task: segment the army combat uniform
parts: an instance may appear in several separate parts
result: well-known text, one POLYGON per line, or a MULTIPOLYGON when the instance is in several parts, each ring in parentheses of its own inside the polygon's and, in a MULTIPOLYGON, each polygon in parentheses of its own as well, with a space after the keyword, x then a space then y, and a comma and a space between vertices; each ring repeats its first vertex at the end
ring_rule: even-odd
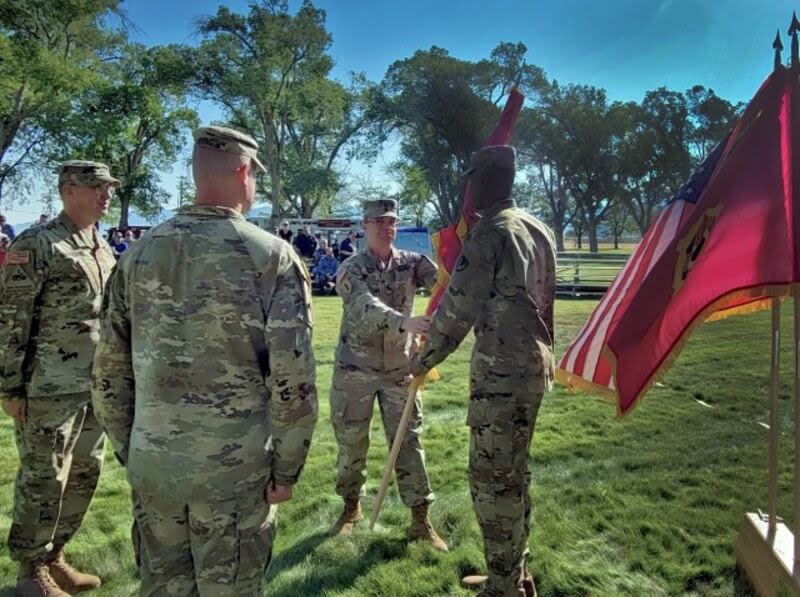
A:
MULTIPOLYGON (((412 314, 414 298, 417 288, 432 288, 436 278, 436 266, 426 257, 416 253, 394 249, 389 264, 385 265, 368 250, 347 259, 341 266, 336 288, 343 301, 343 313, 330 398, 332 419, 339 449, 336 492, 344 498, 357 498, 364 490, 370 424, 374 402, 377 397, 388 442, 392 442, 406 402, 411 378, 408 367, 413 339, 410 333, 400 330, 401 321, 412 314)), ((424 453, 419 440, 422 424, 421 406, 419 402, 412 415, 406 437, 397 459, 396 472, 400 494, 405 505, 411 507, 430 503, 434 498, 425 468, 424 453)))
MULTIPOLYGON (((338 446, 338 472, 336 490, 344 499, 344 511, 331 530, 331 534, 348 534, 362 517, 360 498, 364 493, 370 425, 374 403, 377 396, 388 444, 393 443, 407 399, 411 377, 409 369, 411 353, 416 353, 415 338, 402 328, 405 319, 412 315, 416 289, 433 287, 436 277, 436 267, 426 256, 392 248, 389 259, 385 262, 375 256, 369 249, 348 258, 340 266, 336 288, 344 303, 330 398, 332 420, 338 446)), ((401 499, 411 509, 412 521, 408 533, 409 539, 429 541, 436 550, 447 551, 447 545, 435 532, 428 516, 429 505, 434 499, 425 467, 424 454, 419 438, 422 427, 421 400, 417 395, 395 468, 401 499)), ((364 206, 365 221, 397 221, 396 200, 385 199, 366 202, 364 206)))
POLYGON ((481 219, 469 233, 443 299, 434 318, 426 347, 418 360, 426 369, 436 366, 454 350, 473 326, 476 338, 471 361, 468 423, 470 427, 469 476, 472 499, 482 533, 489 574, 485 595, 517 595, 523 578, 531 511, 530 494, 529 448, 538 410, 545 390, 551 385, 554 371, 553 348, 553 306, 555 277, 555 251, 552 235, 545 225, 516 207, 514 200, 503 200, 484 212, 481 219))
MULTIPOLYGON (((261 596, 264 574, 271 556, 276 506, 267 505, 263 496, 268 483, 294 486, 305 463, 317 415, 314 357, 311 344, 312 326, 309 275, 289 244, 247 222, 239 212, 223 207, 191 206, 181 208, 172 219, 154 228, 123 255, 109 285, 102 317, 102 338, 95 361, 93 401, 98 416, 126 468, 134 496, 143 595, 261 596)), ((196 140, 224 144, 221 150, 244 154, 255 142, 226 129, 211 127, 195 132, 196 140), (246 146, 224 148, 231 139, 246 146)))
MULTIPOLYGON (((8 543, 11 557, 24 564, 54 557, 78 530, 91 501, 100 475, 103 456, 104 436, 95 418, 90 402, 90 376, 99 330, 98 318, 104 286, 115 264, 111 249, 95 229, 81 232, 63 211, 52 222, 28 229, 17 237, 0 272, 0 397, 7 399, 22 398, 26 400, 26 420, 15 424, 15 436, 20 462, 15 488, 14 506, 8 543)), ((90 172, 88 184, 99 181, 119 184, 105 169, 99 179, 90 172)))

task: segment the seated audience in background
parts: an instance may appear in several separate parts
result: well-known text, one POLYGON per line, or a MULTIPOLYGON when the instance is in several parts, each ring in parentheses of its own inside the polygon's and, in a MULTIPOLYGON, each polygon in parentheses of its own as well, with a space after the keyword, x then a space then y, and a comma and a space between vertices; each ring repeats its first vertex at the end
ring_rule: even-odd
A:
POLYGON ((299 253, 302 257, 312 259, 317 246, 317 242, 312 234, 308 225, 305 225, 301 231, 297 235, 294 241, 294 245, 299 253))
POLYGON ((0 268, 4 263, 6 258, 6 254, 9 250, 11 239, 7 235, 0 233, 0 268))
POLYGON ((293 240, 293 233, 289 227, 288 221, 284 221, 281 223, 281 227, 278 232, 278 236, 287 242, 292 244, 293 240))
POLYGON ((324 238, 319 238, 318 241, 318 247, 313 256, 313 264, 319 263, 317 262, 321 259, 327 255, 328 248, 328 241, 324 238))
POLYGON ((339 264, 338 260, 334 257, 332 249, 328 247, 325 253, 317 262, 312 269, 312 273, 314 280, 314 285, 322 291, 326 290, 330 285, 335 284, 336 276, 339 264))
POLYGON ((112 249, 116 257, 118 257, 128 248, 128 244, 123 240, 123 234, 119 231, 114 231, 111 242, 112 249))
POLYGON ((13 241, 16 235, 13 226, 7 222, 6 217, 2 214, 0 214, 0 234, 4 234, 10 238, 13 241))
POLYGON ((339 257, 340 261, 343 261, 355 254, 356 250, 356 235, 355 231, 349 231, 347 236, 342 242, 339 248, 339 257))

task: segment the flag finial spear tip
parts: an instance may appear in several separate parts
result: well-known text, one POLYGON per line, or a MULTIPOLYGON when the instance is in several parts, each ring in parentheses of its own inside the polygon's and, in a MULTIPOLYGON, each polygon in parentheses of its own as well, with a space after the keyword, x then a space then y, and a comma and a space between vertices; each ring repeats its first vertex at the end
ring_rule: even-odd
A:
POLYGON ((780 35, 780 30, 778 29, 776 33, 776 36, 772 46, 775 50, 779 52, 783 50, 784 48, 780 35))
POLYGON ((791 66, 797 66, 800 62, 800 47, 798 43, 798 32, 800 32, 800 21, 797 17, 796 11, 793 11, 792 21, 788 31, 792 38, 791 53, 791 66))
POLYGON ((797 19, 796 11, 793 11, 792 21, 789 28, 788 33, 791 35, 793 35, 800 31, 800 20, 797 19))
POLYGON ((775 71, 781 70, 782 65, 782 60, 781 53, 784 48, 782 43, 779 28, 776 33, 776 36, 772 46, 775 51, 774 60, 774 67, 775 71))

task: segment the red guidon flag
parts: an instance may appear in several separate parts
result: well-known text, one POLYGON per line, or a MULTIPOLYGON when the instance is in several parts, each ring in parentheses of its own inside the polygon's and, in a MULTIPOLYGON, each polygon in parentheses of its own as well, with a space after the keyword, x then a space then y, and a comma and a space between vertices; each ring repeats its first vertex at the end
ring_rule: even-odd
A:
MULTIPOLYGON (((472 202, 470 184, 467 178, 462 210, 457 222, 432 235, 431 240, 435 251, 438 268, 438 276, 426 312, 429 316, 435 312, 447 288, 450 276, 459 257, 464 239, 477 218, 472 202)), ((517 122, 524 101, 524 97, 516 88, 511 90, 497 126, 484 142, 483 147, 508 144, 517 122)))
POLYGON ((793 166, 800 154, 800 67, 779 68, 764 82, 730 135, 722 141, 658 216, 559 363, 556 377, 568 386, 616 399, 619 415, 627 413, 677 357, 693 328, 702 322, 769 307, 773 298, 790 295, 793 283, 800 282, 798 227, 800 220, 800 169, 793 166))

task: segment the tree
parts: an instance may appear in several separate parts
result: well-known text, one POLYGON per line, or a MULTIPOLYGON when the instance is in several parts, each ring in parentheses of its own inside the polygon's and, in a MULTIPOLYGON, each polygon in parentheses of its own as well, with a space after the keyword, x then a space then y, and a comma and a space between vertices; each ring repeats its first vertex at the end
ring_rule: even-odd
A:
POLYGON ((122 37, 122 33, 105 29, 104 20, 112 14, 119 14, 120 0, 74 0, 59 2, 48 0, 4 0, 0 6, 0 201, 6 184, 20 181, 22 173, 32 168, 45 157, 45 149, 57 145, 64 130, 63 119, 74 109, 71 99, 96 81, 95 69, 110 53, 122 37))
POLYGON ((398 195, 399 207, 401 218, 412 222, 417 226, 422 226, 426 219, 425 215, 428 207, 432 200, 433 194, 428 183, 425 173, 420 167, 400 160, 392 164, 392 171, 397 182, 400 187, 400 191, 398 195))
POLYGON ((266 0, 260 4, 252 3, 247 15, 236 14, 224 7, 219 8, 216 15, 202 20, 198 30, 204 39, 191 60, 196 72, 194 86, 200 97, 218 102, 225 110, 230 123, 248 131, 259 141, 262 160, 268 171, 268 179, 259 189, 269 197, 274 215, 278 217, 289 211, 310 217, 315 210, 329 204, 341 183, 333 164, 343 148, 358 134, 368 121, 369 86, 362 77, 357 77, 349 90, 328 78, 333 63, 327 52, 332 40, 325 26, 326 13, 305 0, 295 15, 289 14, 287 0, 266 0))
MULTIPOLYGON (((567 188, 562 175, 550 164, 540 162, 531 164, 527 172, 528 182, 526 190, 531 196, 529 203, 534 212, 554 231, 557 251, 564 251, 564 236, 566 228, 571 224, 574 213, 574 202, 567 188)), ((525 201, 518 201, 521 205, 525 205, 525 201)))
POLYGON ((357 153, 359 148, 354 139, 371 118, 369 108, 374 87, 362 76, 357 76, 349 89, 337 82, 327 79, 319 79, 297 89, 296 110, 289 113, 286 122, 288 141, 284 160, 285 184, 284 193, 291 210, 303 217, 311 217, 319 209, 330 213, 332 200, 342 184, 334 165, 344 146, 349 144, 351 157, 357 153))
POLYGON ((689 151, 689 138, 692 130, 685 95, 662 88, 647 92, 641 105, 631 103, 626 105, 627 117, 626 133, 620 144, 620 199, 627 204, 629 213, 643 236, 659 209, 668 200, 690 173, 692 160, 689 151))
POLYGON ((617 202, 608 211, 606 220, 608 225, 609 231, 612 235, 614 244, 614 249, 618 249, 620 240, 623 235, 628 232, 631 226, 631 213, 627 205, 621 202, 617 202))
POLYGON ((332 213, 337 216, 356 220, 360 220, 363 215, 363 202, 391 195, 391 189, 382 181, 376 181, 374 176, 369 172, 360 172, 351 175, 346 178, 343 185, 337 194, 332 213))
POLYGON ((75 155, 102 156, 123 183, 117 194, 120 206, 119 228, 127 228, 130 207, 134 206, 145 215, 157 213, 170 195, 160 186, 158 173, 172 165, 183 147, 186 134, 199 123, 196 112, 186 105, 187 87, 190 75, 187 62, 182 59, 181 48, 173 46, 146 48, 140 45, 131 44, 125 47, 124 58, 107 69, 107 77, 103 84, 85 94, 78 117, 84 136, 77 138, 75 155))
POLYGON ((445 224, 452 223, 459 216, 465 183, 461 175, 472 156, 496 122, 500 112, 498 105, 516 83, 526 88, 535 85, 542 75, 539 68, 524 63, 525 46, 521 44, 500 44, 492 53, 490 59, 475 63, 451 57, 446 50, 435 46, 426 51, 418 51, 409 58, 397 61, 390 66, 382 84, 375 110, 381 126, 376 129, 378 142, 385 140, 395 131, 401 135, 401 155, 403 160, 423 173, 433 196, 432 205, 439 220, 445 224))
POLYGON ((190 205, 194 203, 196 195, 196 190, 192 179, 186 175, 180 175, 178 179, 179 205, 190 205))
POLYGON ((563 178, 568 191, 574 199, 576 208, 582 217, 579 223, 573 215, 573 227, 585 222, 591 252, 598 251, 597 230, 607 212, 619 199, 620 143, 625 136, 629 120, 625 106, 617 102, 609 104, 604 90, 586 85, 559 86, 556 81, 542 89, 538 97, 538 108, 530 113, 529 137, 526 142, 533 147, 532 152, 547 164, 551 164, 563 178))
POLYGON ((547 144, 537 143, 538 135, 544 131, 537 131, 532 128, 540 125, 542 118, 531 109, 524 109, 517 126, 517 168, 524 172, 527 178, 526 192, 531 195, 529 203, 536 213, 553 229, 558 251, 564 251, 564 236, 566 228, 571 224, 575 211, 574 201, 561 174, 553 162, 549 161, 545 151, 547 144))
POLYGON ((732 128, 744 109, 744 103, 734 104, 716 95, 712 89, 708 89, 700 85, 696 85, 685 93, 690 115, 692 126, 689 136, 690 148, 696 164, 702 162, 714 148, 732 128))

